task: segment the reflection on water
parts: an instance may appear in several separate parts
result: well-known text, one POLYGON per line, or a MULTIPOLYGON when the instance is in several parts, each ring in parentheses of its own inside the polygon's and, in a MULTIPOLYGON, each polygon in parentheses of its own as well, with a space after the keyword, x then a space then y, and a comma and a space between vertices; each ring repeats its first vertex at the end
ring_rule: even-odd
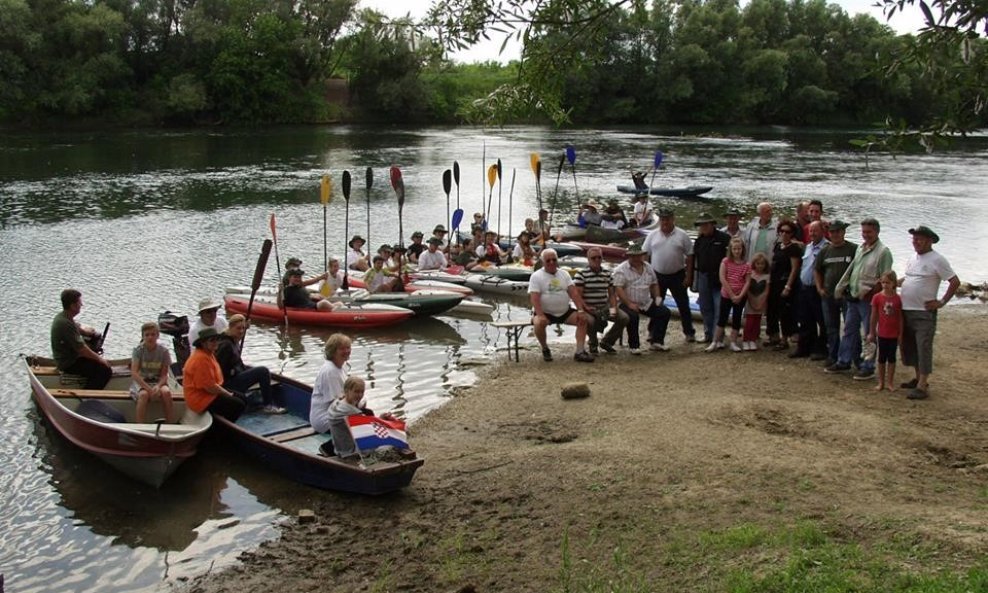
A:
MULTIPOLYGON (((846 150, 848 135, 794 132, 786 129, 739 130, 734 136, 702 137, 652 130, 555 130, 522 127, 493 130, 288 127, 267 130, 0 135, 0 434, 0 455, 6 463, 0 482, 0 564, 9 591, 151 591, 164 589, 161 583, 233 561, 238 551, 275 534, 277 520, 315 498, 337 495, 306 489, 268 472, 212 440, 158 492, 133 483, 63 441, 38 422, 16 354, 48 351, 48 325, 61 289, 73 285, 85 294, 81 321, 96 326, 112 321, 107 347, 110 357, 126 357, 138 342, 140 324, 167 310, 191 315, 201 298, 222 296, 223 287, 248 284, 272 212, 277 213, 279 257, 299 256, 310 273, 323 264, 323 221, 318 192, 319 176, 329 170, 337 184, 344 168, 355 174, 351 201, 335 197, 328 208, 328 254, 340 255, 350 234, 368 234, 372 246, 398 241, 397 203, 386 178, 388 165, 401 165, 406 188, 403 229, 429 231, 447 216, 441 174, 456 158, 461 166, 460 205, 468 214, 485 208, 488 191, 482 154, 503 160, 506 180, 516 173, 515 189, 494 202, 490 217, 516 233, 538 206, 528 155, 535 151, 551 164, 568 142, 577 147, 576 182, 568 165, 557 184, 552 165, 545 167, 541 185, 546 206, 555 194, 555 221, 563 221, 585 197, 611 198, 616 184, 628 182, 628 170, 649 168, 656 148, 666 154, 656 185, 713 184, 708 201, 662 200, 673 207, 685 228, 703 210, 719 217, 730 206, 752 214, 757 203, 768 199, 787 212, 801 199, 822 198, 828 216, 854 221, 873 214, 883 222, 882 237, 895 253, 899 271, 910 252, 908 229, 918 222, 932 224, 944 239, 938 246, 963 279, 985 280, 986 254, 969 246, 988 242, 988 210, 981 184, 988 171, 985 139, 973 139, 939 154, 864 158, 846 150), (376 171, 368 209, 362 171, 369 166, 376 171), (343 228, 348 206, 351 227, 343 228)), ((392 329, 355 332, 351 371, 367 378, 369 406, 416 420, 476 378, 470 363, 504 355, 504 332, 478 320, 445 317, 412 321, 392 329)), ((247 335, 245 359, 310 383, 323 362, 322 346, 331 329, 257 324, 247 335)), ((495 305, 494 319, 525 319, 525 299, 485 300, 495 305)), ((273 259, 265 283, 278 280, 273 259)), ((568 333, 550 341, 572 340, 568 333)))

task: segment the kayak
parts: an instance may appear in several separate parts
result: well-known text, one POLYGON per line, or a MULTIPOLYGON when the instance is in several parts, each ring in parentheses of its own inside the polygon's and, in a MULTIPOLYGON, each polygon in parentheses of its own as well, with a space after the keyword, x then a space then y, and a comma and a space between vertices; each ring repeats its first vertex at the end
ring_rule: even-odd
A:
POLYGON ((510 295, 517 295, 524 296, 527 292, 529 283, 526 281, 517 281, 490 275, 478 274, 470 274, 466 276, 466 285, 479 292, 510 295))
MULTIPOLYGON (((281 322, 287 317, 289 323, 300 325, 313 325, 352 328, 365 328, 382 327, 397 324, 413 316, 410 310, 385 304, 368 303, 350 304, 333 311, 322 311, 315 309, 289 308, 281 309, 274 303, 255 299, 251 309, 251 318, 277 322, 281 322)), ((250 297, 227 294, 224 299, 224 305, 228 314, 233 313, 246 314, 250 297)))
MULTIPOLYGON (((537 253, 544 248, 551 248, 556 250, 558 256, 573 255, 581 253, 581 249, 577 246, 567 242, 547 241, 544 247, 540 240, 536 240, 531 243, 533 250, 537 253)), ((509 241, 503 237, 499 237, 499 246, 503 251, 508 252, 514 248, 515 240, 509 241)), ((468 235, 461 233, 460 236, 461 243, 471 239, 468 235)), ((564 232, 563 237, 568 237, 564 232)))
MULTIPOLYGON (((350 290, 348 295, 334 295, 328 300, 343 302, 372 303, 387 304, 409 309, 419 317, 444 314, 478 316, 490 315, 494 307, 480 302, 466 299, 462 294, 445 291, 434 291, 428 290, 411 293, 385 293, 371 294, 362 289, 350 290)), ((262 286, 255 294, 255 302, 261 301, 275 305, 276 289, 262 286)), ((248 299, 252 289, 248 286, 235 286, 225 288, 225 293, 248 299)), ((313 295, 319 291, 312 285, 309 290, 313 295)))
MULTIPOLYGON (((465 296, 473 295, 473 290, 463 285, 432 280, 413 280, 405 283, 405 292, 413 292, 421 290, 444 290, 459 293, 465 296)), ((349 285, 354 288, 367 288, 363 281, 364 276, 364 272, 350 270, 348 274, 349 285)))
POLYGON ((626 257, 627 248, 614 245, 600 244, 588 242, 575 242, 575 244, 579 245, 583 248, 585 252, 591 248, 595 248, 600 249, 605 260, 616 261, 623 261, 626 257))
POLYGON ((518 281, 528 281, 533 271, 533 267, 520 264, 507 264, 499 266, 478 267, 471 270, 471 273, 503 278, 518 281))
POLYGON ((690 198, 695 198, 712 190, 712 186, 690 186, 678 188, 671 188, 655 187, 648 189, 641 189, 637 188, 633 185, 617 185, 617 191, 625 193, 640 195, 647 192, 652 195, 669 197, 690 198))

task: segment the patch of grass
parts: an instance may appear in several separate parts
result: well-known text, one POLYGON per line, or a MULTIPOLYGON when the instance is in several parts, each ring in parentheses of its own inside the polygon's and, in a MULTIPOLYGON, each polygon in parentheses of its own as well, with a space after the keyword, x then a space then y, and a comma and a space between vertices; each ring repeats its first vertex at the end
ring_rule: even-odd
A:
POLYGON ((621 545, 615 546, 607 559, 596 559, 592 562, 582 561, 574 563, 570 549, 569 530, 565 528, 561 545, 561 565, 558 578, 559 584, 551 590, 557 593, 648 593, 655 590, 643 574, 634 568, 625 547, 621 545))
POLYGON ((723 531, 702 533, 699 537, 700 544, 703 548, 724 551, 739 551, 755 547, 767 541, 769 535, 767 531, 760 527, 749 523, 745 523, 723 531))

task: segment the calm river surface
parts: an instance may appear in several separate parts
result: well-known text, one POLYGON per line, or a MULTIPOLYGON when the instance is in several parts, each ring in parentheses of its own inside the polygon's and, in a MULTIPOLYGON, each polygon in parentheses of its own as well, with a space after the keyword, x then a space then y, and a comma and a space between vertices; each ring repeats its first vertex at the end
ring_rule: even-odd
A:
MULTIPOLYGON (((237 553, 277 534, 277 521, 320 498, 340 495, 308 489, 267 473, 212 440, 158 492, 133 483, 63 440, 38 419, 18 354, 47 353, 49 320, 59 308, 58 293, 69 285, 83 291, 85 304, 80 321, 97 327, 112 321, 106 354, 125 358, 139 339, 139 325, 165 310, 191 314, 204 296, 221 297, 224 286, 248 284, 272 213, 277 215, 280 258, 298 255, 312 272, 323 262, 323 212, 319 202, 319 176, 330 173, 335 189, 328 211, 329 254, 341 254, 345 241, 341 171, 351 169, 350 233, 369 234, 372 245, 398 241, 397 204, 387 180, 387 166, 401 166, 407 193, 403 224, 405 235, 446 222, 446 201, 440 176, 457 159, 461 168, 460 206, 470 215, 489 194, 481 158, 502 158, 505 188, 493 190, 492 224, 515 233, 538 206, 529 153, 543 155, 543 197, 552 195, 559 156, 567 143, 577 148, 576 181, 568 165, 559 184, 563 212, 578 197, 612 198, 615 183, 629 183, 628 169, 648 169, 657 148, 666 154, 656 185, 713 184, 708 203, 670 201, 683 227, 704 209, 719 217, 731 205, 752 213, 757 202, 768 200, 789 213, 799 199, 823 199, 827 216, 853 221, 876 215, 901 270, 911 250, 906 229, 924 222, 944 237, 937 249, 947 256, 962 279, 982 281, 988 277, 988 197, 988 140, 979 137, 937 154, 863 157, 847 148, 852 135, 777 129, 736 130, 713 137, 682 136, 678 130, 556 130, 528 127, 500 129, 308 127, 234 131, 164 131, 48 135, 0 135, 0 435, 0 567, 8 591, 160 591, 185 578, 234 562, 237 553), (375 168, 368 230, 364 168, 375 168)), ((474 381, 469 362, 493 357, 506 338, 482 321, 442 317, 356 336, 351 371, 369 378, 370 402, 375 409, 392 409, 413 421, 450 398, 452 388, 474 381)), ((321 346, 330 331, 256 324, 247 337, 246 358, 309 382, 322 364, 321 346)), ((496 302, 495 319, 526 317, 522 303, 496 302)), ((267 281, 276 279, 272 258, 267 281)))

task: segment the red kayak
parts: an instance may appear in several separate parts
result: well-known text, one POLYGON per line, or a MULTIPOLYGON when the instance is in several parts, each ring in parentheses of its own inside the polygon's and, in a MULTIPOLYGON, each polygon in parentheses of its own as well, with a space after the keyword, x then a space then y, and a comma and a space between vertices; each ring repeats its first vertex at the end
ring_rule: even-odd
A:
MULTIPOLYGON (((397 324, 413 316, 413 311, 394 306, 378 304, 354 304, 332 311, 322 311, 314 309, 287 308, 283 311, 274 304, 261 302, 255 300, 251 309, 251 317, 279 323, 285 319, 286 313, 289 323, 304 325, 313 325, 349 328, 372 328, 397 324)), ((247 314, 248 299, 235 296, 227 295, 224 300, 225 308, 228 313, 247 314)))

